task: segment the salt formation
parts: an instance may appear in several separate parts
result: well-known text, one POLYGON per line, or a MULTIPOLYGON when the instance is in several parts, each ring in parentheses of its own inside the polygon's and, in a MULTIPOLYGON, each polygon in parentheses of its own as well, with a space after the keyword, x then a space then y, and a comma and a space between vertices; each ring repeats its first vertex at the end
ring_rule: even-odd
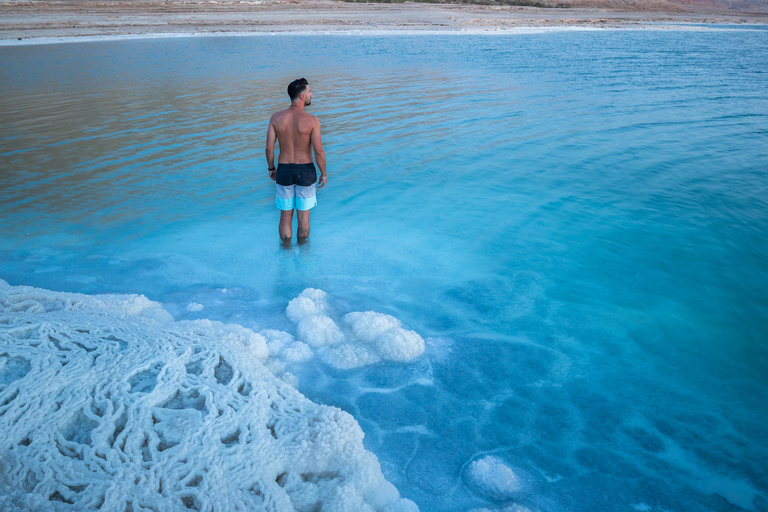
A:
POLYGON ((185 309, 189 312, 199 312, 203 310, 205 306, 196 302, 192 302, 187 305, 185 309))
POLYGON ((307 355, 308 345, 271 332, 266 337, 245 328, 206 320, 175 322, 159 305, 141 296, 90 296, 10 286, 0 279, 0 510, 65 511, 105 510, 119 512, 196 510, 201 511, 417 511, 415 504, 399 497, 398 491, 384 479, 375 456, 362 448, 363 431, 351 416, 338 408, 316 405, 267 370, 269 347, 281 344, 287 359, 300 360, 307 355))
POLYGON ((469 466, 466 473, 469 485, 483 495, 494 500, 501 501, 508 500, 514 497, 522 487, 519 479, 512 469, 507 466, 504 462, 497 458, 492 456, 485 456, 487 457, 473 461, 469 466))
MULTIPOLYGON (((401 362, 411 361, 421 355, 425 348, 424 340, 417 333, 403 328, 399 320, 391 316, 370 311, 348 313, 342 319, 341 327, 332 319, 333 311, 326 293, 320 290, 309 288, 289 302, 286 312, 288 319, 297 325, 297 336, 300 341, 293 344, 304 342, 297 350, 304 356, 310 352, 319 356, 326 364, 341 369, 348 369, 377 363, 382 360, 401 362)), ((270 354, 283 359, 288 359, 281 351, 288 341, 284 340, 274 353, 270 347, 270 354)), ((261 333, 275 338, 274 331, 261 333)))

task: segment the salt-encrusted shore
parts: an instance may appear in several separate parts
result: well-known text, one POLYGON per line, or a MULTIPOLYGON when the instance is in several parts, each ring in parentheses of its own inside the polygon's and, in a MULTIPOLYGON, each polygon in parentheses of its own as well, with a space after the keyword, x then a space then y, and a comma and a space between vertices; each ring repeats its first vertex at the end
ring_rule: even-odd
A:
MULTIPOLYGON (((395 317, 371 311, 351 312, 339 318, 328 294, 309 288, 289 303, 285 314, 297 327, 298 340, 290 333, 269 328, 257 333, 243 326, 202 319, 178 322, 158 303, 137 295, 91 295, 57 292, 24 286, 11 286, 0 278, 0 510, 7 512, 69 510, 207 510, 324 510, 340 512, 418 512, 418 508, 385 479, 376 456, 363 447, 364 432, 352 416, 338 408, 313 403, 297 391, 298 380, 285 367, 319 357, 335 368, 348 369, 371 364, 413 361, 423 354, 425 342, 417 333, 404 329, 395 317)), ((477 480, 499 482, 481 472, 484 467, 499 467, 500 461, 483 459, 477 480)))
POLYGON ((661 28, 686 24, 768 24, 768 3, 743 3, 729 9, 712 0, 638 0, 631 2, 615 0, 577 0, 568 2, 569 8, 550 8, 413 3, 381 4, 316 0, 287 1, 283 0, 198 0, 123 2, 118 1, 88 2, 67 0, 60 2, 0 2, 0 41, 23 41, 29 39, 96 36, 233 33, 356 31, 372 32, 409 31, 494 31, 528 27, 588 27, 661 28))

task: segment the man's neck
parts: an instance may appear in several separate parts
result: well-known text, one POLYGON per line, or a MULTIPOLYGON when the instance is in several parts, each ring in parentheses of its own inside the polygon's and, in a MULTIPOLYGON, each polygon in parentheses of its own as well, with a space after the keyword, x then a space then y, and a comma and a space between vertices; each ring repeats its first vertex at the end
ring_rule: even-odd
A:
POLYGON ((299 103, 292 103, 290 106, 290 108, 294 108, 294 107, 299 109, 304 110, 304 105, 303 105, 299 103))

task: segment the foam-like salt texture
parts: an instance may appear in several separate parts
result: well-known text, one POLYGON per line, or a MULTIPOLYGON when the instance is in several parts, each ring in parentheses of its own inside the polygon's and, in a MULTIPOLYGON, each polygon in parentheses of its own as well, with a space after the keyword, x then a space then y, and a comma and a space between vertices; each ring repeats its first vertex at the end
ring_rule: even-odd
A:
POLYGON ((312 315, 301 319, 297 326, 297 336, 311 346, 317 348, 327 345, 334 345, 344 341, 344 335, 332 319, 328 316, 312 315))
POLYGON ((302 319, 309 316, 323 316, 327 315, 330 309, 328 302, 328 295, 321 290, 310 288, 305 290, 297 297, 290 301, 286 309, 286 314, 291 322, 297 323, 302 319))
POLYGON ((204 309, 204 305, 194 302, 192 302, 185 307, 186 311, 191 312, 199 312, 203 310, 204 309))
MULTIPOLYGON (((326 293, 320 290, 309 288, 290 301, 286 309, 286 315, 291 322, 297 324, 296 338, 304 343, 328 365, 341 369, 349 369, 377 363, 382 360, 401 362, 411 361, 423 354, 425 347, 424 339, 415 332, 402 328, 400 321, 394 317, 373 311, 348 313, 342 318, 341 327, 332 317, 335 313, 326 293)), ((287 359, 287 352, 271 352, 273 356, 287 359)), ((269 333, 267 335, 277 339, 277 334, 269 333)), ((304 349, 302 358, 310 355, 304 349)), ((279 346, 281 351, 284 343, 279 346)))
POLYGON ((362 447, 363 432, 351 416, 337 408, 314 404, 267 369, 270 364, 280 374, 282 363, 266 356, 273 346, 278 353, 306 352, 310 347, 276 331, 257 334, 247 328, 203 320, 176 323, 160 305, 140 296, 90 296, 10 286, 0 279, 0 510, 27 510, 198 511, 417 511, 415 504, 400 498, 396 489, 384 479, 375 456, 362 447))
POLYGON ((521 490, 521 483, 515 472, 501 460, 493 456, 487 456, 483 458, 473 461, 467 469, 467 475, 470 486, 476 489, 485 496, 495 500, 508 500, 514 497, 517 492, 521 490))

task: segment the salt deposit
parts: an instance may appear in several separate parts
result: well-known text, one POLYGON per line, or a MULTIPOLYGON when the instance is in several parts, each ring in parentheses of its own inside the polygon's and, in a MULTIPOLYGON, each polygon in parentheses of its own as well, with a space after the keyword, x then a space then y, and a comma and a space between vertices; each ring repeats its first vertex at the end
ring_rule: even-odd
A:
POLYGON ((189 303, 186 308, 186 311, 191 312, 199 312, 203 310, 204 309, 204 305, 195 302, 189 303))
MULTIPOLYGON (((352 312, 344 315, 340 325, 334 320, 335 312, 326 293, 320 290, 309 288, 289 302, 286 312, 288 319, 297 325, 297 338, 313 349, 323 362, 338 369, 349 369, 377 363, 383 360, 401 362, 409 362, 423 354, 425 347, 424 340, 416 332, 404 329, 398 319, 389 315, 371 311, 363 312, 352 312)), ((283 337, 288 333, 277 334, 270 332, 266 334, 276 340, 283 337)), ((274 356, 288 358, 276 351, 274 356)), ((286 341, 282 341, 279 346, 281 351, 286 341)), ((302 357, 309 354, 302 348, 302 357)))
MULTIPOLYGON (((90 296, 10 286, 0 279, 0 510, 25 510, 198 511, 295 510, 408 512, 419 510, 384 479, 375 456, 362 447, 363 432, 351 416, 340 409, 314 404, 269 370, 281 375, 283 363, 267 356, 270 350, 294 362, 312 354, 309 345, 277 330, 257 333, 243 327, 204 320, 175 322, 160 305, 141 296, 90 296)), ((299 316, 311 309, 314 315, 325 314, 319 293, 306 293, 294 308, 299 316)))
POLYGON ((493 456, 487 456, 483 458, 473 461, 467 469, 466 477, 470 486, 475 489, 481 494, 491 499, 501 501, 508 500, 514 497, 517 492, 521 490, 521 483, 515 472, 501 460, 493 456))

